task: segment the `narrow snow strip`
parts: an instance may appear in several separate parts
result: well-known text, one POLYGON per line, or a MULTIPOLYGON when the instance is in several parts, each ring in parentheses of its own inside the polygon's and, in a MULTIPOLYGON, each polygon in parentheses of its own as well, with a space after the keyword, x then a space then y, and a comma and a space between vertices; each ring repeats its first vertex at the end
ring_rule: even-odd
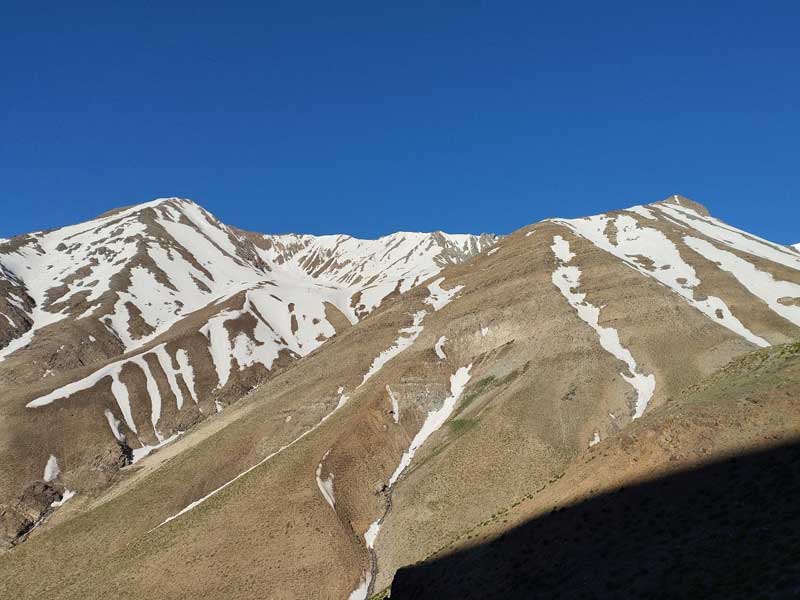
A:
MULTIPOLYGON (((344 389, 341 385, 337 390, 337 392, 340 396, 335 410, 337 410, 344 406, 349 399, 348 395, 344 393, 344 389)), ((289 420, 292 418, 289 416, 289 420)))
POLYGON ((160 419, 161 409, 161 396, 157 384, 143 355, 138 355, 130 360, 139 366, 143 372, 146 378, 146 387, 151 403, 151 421, 155 435, 160 442, 163 441, 163 437, 158 430, 157 425, 160 419))
POLYGON ((446 360, 446 355, 443 350, 443 346, 447 339, 446 336, 441 336, 437 341, 434 348, 437 355, 441 360, 446 360))
POLYGON ((389 486, 394 485, 404 471, 410 464, 415 454, 428 438, 444 424, 451 414, 466 385, 470 378, 470 372, 472 365, 460 368, 450 377, 450 394, 439 409, 429 412, 422 426, 413 439, 408 449, 402 456, 399 464, 389 480, 389 486))
POLYGON ((426 315, 426 310, 421 310, 414 314, 412 326, 399 330, 401 335, 397 338, 392 346, 382 352, 374 359, 361 384, 362 385, 371 377, 379 371, 388 362, 393 358, 412 345, 423 330, 422 323, 426 315))
POLYGON ((224 325, 225 321, 236 317, 240 313, 234 313, 230 311, 226 311, 212 318, 199 331, 209 339, 211 356, 217 372, 218 380, 217 388, 221 388, 225 386, 230 376, 232 347, 228 332, 224 325))
POLYGON ((193 368, 192 367, 189 361, 188 354, 183 348, 176 351, 175 357, 179 365, 179 371, 181 374, 195 404, 198 404, 198 398, 196 394, 193 368))
POLYGON ((121 421, 115 417, 111 410, 105 408, 104 414, 106 417, 113 434, 116 440, 120 442, 125 442, 125 436, 121 432, 119 428, 121 421))
POLYGON ((600 309, 585 301, 586 295, 572 290, 579 288, 581 271, 577 266, 567 266, 566 264, 574 255, 569 250, 569 243, 560 236, 555 236, 553 244, 551 248, 561 264, 554 272, 552 276, 553 283, 561 292, 570 305, 576 310, 579 317, 597 332, 601 345, 606 351, 627 365, 629 374, 621 373, 622 377, 634 388, 637 394, 635 408, 634 419, 642 416, 655 390, 656 382, 654 374, 645 375, 637 371, 636 361, 629 350, 622 346, 615 328, 599 326, 600 309), (569 260, 565 261, 560 256, 570 256, 569 260), (564 247, 566 242, 566 252, 564 247))
POLYGON ((191 511, 234 483, 285 450, 289 448, 317 429, 345 404, 341 400, 332 411, 328 413, 315 425, 307 430, 299 436, 289 443, 281 447, 222 485, 201 498, 192 502, 177 513, 167 518, 154 529, 156 529, 185 514, 191 511))
POLYGON ((496 247, 488 251, 487 256, 490 256, 497 252, 500 249, 496 247))
POLYGON ((177 410, 181 410, 184 402, 183 394, 177 381, 176 375, 176 371, 173 367, 172 359, 169 354, 164 344, 162 344, 153 349, 160 365, 165 374, 171 390, 176 399, 177 410))
POLYGON ((728 251, 719 249, 708 241, 688 236, 683 239, 688 246, 709 260, 719 265, 723 270, 732 274, 749 292, 765 302, 769 308, 782 317, 800 327, 800 305, 782 304, 779 299, 786 298, 793 299, 800 298, 800 285, 790 282, 776 279, 769 273, 760 270, 751 263, 728 251))
POLYGON ((147 456, 154 451, 172 442, 180 436, 182 432, 178 432, 167 438, 160 440, 158 444, 154 445, 144 445, 141 447, 132 450, 132 464, 136 463, 147 456))
POLYGON ((425 303, 432 305, 436 312, 451 302, 457 293, 463 289, 463 285, 456 286, 448 290, 446 290, 440 287, 441 283, 446 279, 442 276, 427 286, 430 294, 425 300, 425 303))
POLYGON ((365 533, 364 536, 368 548, 373 549, 376 540, 382 524, 382 519, 377 519, 371 524, 365 533))
POLYGON ((111 390, 121 411, 126 424, 134 433, 138 433, 133 417, 130 403, 130 399, 128 389, 126 385, 120 381, 119 376, 121 369, 121 364, 120 368, 111 372, 112 381, 111 390))
POLYGON ((52 453, 49 457, 44 470, 43 479, 45 482, 49 482, 53 481, 60 475, 60 470, 57 459, 52 453))
POLYGON ((316 481, 319 489, 325 499, 335 512, 335 500, 333 490, 334 473, 330 473, 328 479, 322 479, 321 475, 324 461, 330 453, 329 449, 324 455, 316 470, 316 481))
POLYGON ((122 366, 126 361, 125 360, 115 362, 101 368, 84 378, 70 383, 54 390, 47 394, 31 401, 25 405, 29 408, 35 408, 47 405, 57 400, 64 399, 78 392, 86 390, 91 388, 105 377, 118 373, 122 366))
POLYGON ((392 409, 392 416, 395 423, 399 423, 400 415, 399 404, 396 398, 389 385, 386 385, 386 390, 390 398, 392 409))

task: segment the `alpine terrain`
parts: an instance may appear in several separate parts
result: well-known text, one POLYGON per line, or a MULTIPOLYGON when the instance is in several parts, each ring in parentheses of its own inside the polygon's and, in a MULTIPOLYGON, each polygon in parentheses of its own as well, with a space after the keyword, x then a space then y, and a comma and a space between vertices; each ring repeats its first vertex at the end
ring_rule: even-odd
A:
POLYGON ((678 195, 665 200, 578 219, 547 219, 504 236, 398 232, 372 241, 337 235, 265 235, 228 226, 192 201, 171 197, 115 210, 84 223, 0 241, 0 598, 366 598, 786 597, 800 589, 800 519, 793 503, 800 481, 800 248, 773 243, 717 220, 701 205, 678 195))

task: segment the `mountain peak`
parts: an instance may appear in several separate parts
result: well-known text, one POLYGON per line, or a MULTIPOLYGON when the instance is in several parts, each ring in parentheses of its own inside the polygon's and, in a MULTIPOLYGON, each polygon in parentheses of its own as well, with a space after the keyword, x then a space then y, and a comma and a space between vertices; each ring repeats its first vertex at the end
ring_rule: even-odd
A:
POLYGON ((710 216, 708 209, 703 205, 684 196, 678 194, 674 194, 663 200, 651 204, 657 205, 661 204, 672 205, 688 208, 701 215, 706 216, 710 216))

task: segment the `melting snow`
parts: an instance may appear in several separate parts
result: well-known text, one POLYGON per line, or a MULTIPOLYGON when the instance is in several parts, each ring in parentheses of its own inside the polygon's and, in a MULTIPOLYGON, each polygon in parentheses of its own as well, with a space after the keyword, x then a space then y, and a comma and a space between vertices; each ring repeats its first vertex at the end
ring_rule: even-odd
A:
POLYGON ((394 485, 403 472, 410 464, 416 452, 432 434, 436 432, 446 421, 451 414, 466 385, 470 378, 470 372, 472 365, 458 369, 450 378, 450 394, 439 409, 429 412, 422 426, 413 439, 408 449, 402 456, 399 464, 390 478, 389 486, 394 485))
POLYGON ((371 581, 371 570, 366 570, 361 579, 357 588, 351 592, 347 600, 366 600, 369 588, 371 581))
POLYGON ((322 479, 321 475, 324 461, 330 453, 330 449, 324 455, 316 470, 316 481, 319 489, 325 499, 335 512, 335 500, 333 490, 334 473, 330 473, 328 479, 322 479))
POLYGON ((446 336, 441 336, 437 341, 434 348, 437 355, 441 360, 446 360, 446 355, 443 350, 443 346, 447 339, 446 336))
POLYGON ((384 351, 375 358, 366 374, 365 374, 361 385, 380 370, 383 366, 393 358, 412 345, 423 330, 422 322, 426 315, 426 311, 422 310, 414 314, 412 326, 400 330, 400 335, 391 347, 384 351))
POLYGON ((769 273, 760 270, 747 261, 728 251, 720 249, 705 240, 688 236, 683 239, 688 246, 709 260, 716 263, 724 270, 732 274, 748 291, 762 300, 776 313, 796 325, 800 326, 800 306, 794 305, 785 305, 778 302, 782 298, 800 298, 800 285, 787 281, 777 280, 769 273))
POLYGON ((555 236, 554 241, 551 247, 554 253, 560 259, 561 265, 553 272, 552 281, 569 303, 577 312, 579 317, 597 332, 601 346, 608 352, 627 364, 629 375, 621 373, 622 377, 635 389, 637 394, 634 419, 642 416, 655 390, 656 382, 654 375, 645 375, 637 371, 637 365, 630 351, 621 344, 616 329, 599 325, 600 309, 585 301, 586 294, 572 291, 580 286, 581 270, 576 266, 567 266, 561 256, 569 256, 570 260, 574 255, 569 250, 569 243, 560 236, 555 236), (566 252, 564 246, 566 242, 566 252))
POLYGON ((386 390, 389 396, 392 408, 392 416, 395 423, 399 423, 400 415, 399 403, 396 398, 389 385, 386 385, 386 390))
POLYGON ((56 458, 54 455, 50 455, 46 464, 44 471, 43 479, 45 482, 49 482, 54 481, 58 477, 60 473, 60 469, 56 458))
POLYGON ((594 432, 593 437, 590 441, 589 443, 589 447, 591 447, 599 443, 601 440, 599 433, 600 432, 594 432))
POLYGON ((54 508, 58 508, 64 504, 69 500, 76 495, 76 492, 65 488, 64 494, 62 496, 61 500, 53 501, 50 506, 54 508))
POLYGON ((132 450, 132 464, 136 463, 147 456, 154 451, 172 442, 180 436, 182 432, 178 432, 167 438, 161 440, 157 445, 143 445, 140 447, 132 450))
POLYGON ((430 294, 425 300, 425 303, 432 305, 435 311, 439 310, 450 303, 455 296, 464 286, 460 285, 448 290, 446 290, 440 287, 445 278, 441 277, 427 286, 430 294))

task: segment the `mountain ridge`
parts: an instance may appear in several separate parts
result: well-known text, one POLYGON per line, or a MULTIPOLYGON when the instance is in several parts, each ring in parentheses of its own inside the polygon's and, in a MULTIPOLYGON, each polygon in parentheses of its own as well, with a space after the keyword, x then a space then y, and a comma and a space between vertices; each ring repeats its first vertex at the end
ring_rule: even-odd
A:
MULTIPOLYGON (((365 316, 359 316, 350 296, 325 303, 331 280, 355 281, 363 265, 306 245, 293 249, 291 272, 305 277, 302 291, 306 309, 266 249, 235 229, 231 260, 262 260, 277 285, 252 286, 187 315, 145 347, 86 367, 74 377, 67 368, 53 383, 11 391, 0 403, 0 434, 5 482, 31 486, 23 497, 4 501, 3 518, 29 538, 0 561, 0 590, 17 597, 36 597, 71 569, 80 573, 56 592, 57 598, 102 597, 116 589, 173 596, 224 593, 231 597, 364 597, 389 585, 396 570, 426 557, 465 529, 546 484, 610 440, 623 439, 635 424, 739 355, 800 338, 800 254, 724 224, 679 196, 674 198, 579 219, 552 219, 525 226, 464 260, 444 266, 425 279, 402 261, 408 251, 390 257, 394 276, 409 279, 407 291, 394 286, 365 316), (320 305, 325 314, 341 313, 333 333, 317 343, 313 312, 320 305), (225 570, 225 582, 204 575, 225 570), (270 369, 258 362, 270 351, 270 369), (138 460, 119 459, 123 448, 138 460), (46 471, 52 456, 60 469, 46 471)), ((365 267, 359 285, 383 284, 379 274, 365 267)), ((0 364, 0 378, 12 360, 0 364)))

